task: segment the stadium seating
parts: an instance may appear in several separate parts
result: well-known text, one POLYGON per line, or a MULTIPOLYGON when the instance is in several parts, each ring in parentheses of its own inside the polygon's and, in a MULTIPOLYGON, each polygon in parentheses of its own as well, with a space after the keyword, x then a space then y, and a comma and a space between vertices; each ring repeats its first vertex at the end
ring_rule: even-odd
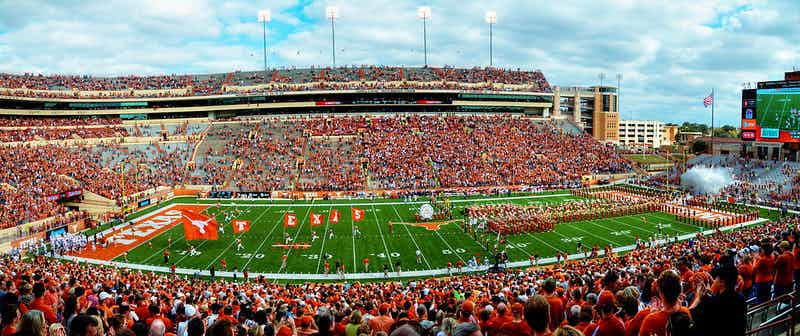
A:
POLYGON ((350 89, 424 89, 499 90, 489 84, 510 84, 501 90, 519 91, 550 92, 551 88, 541 71, 530 71, 495 68, 406 68, 386 66, 350 67, 273 70, 266 72, 234 72, 221 74, 106 77, 0 73, 0 95, 45 98, 109 98, 207 96, 228 93, 258 93, 280 91, 329 90, 350 89))
MULTIPOLYGON (((438 116, 407 116, 312 118, 288 117, 266 117, 217 123, 211 126, 191 167, 187 167, 195 142, 151 144, 104 144, 68 147, 49 144, 36 147, 24 145, 3 149, 2 156, 16 157, 2 163, 9 172, 0 181, 10 187, 0 197, 6 201, 0 208, 12 215, 3 217, 4 225, 42 219, 64 210, 51 202, 35 201, 49 195, 80 187, 113 200, 161 185, 172 186, 184 184, 213 185, 216 190, 246 191, 300 190, 305 191, 346 191, 376 189, 416 189, 515 185, 560 186, 578 182, 584 174, 628 171, 631 166, 612 149, 594 140, 590 136, 565 133, 552 124, 508 116, 438 116), (35 203, 21 215, 19 205, 35 203)), ((47 126, 33 126, 24 138, 0 136, 0 142, 35 140, 56 140, 75 137, 82 138, 141 136, 157 137, 163 131, 170 135, 201 132, 210 126, 201 124, 147 124, 117 127, 118 120, 87 119, 85 124, 74 122, 68 128, 41 128, 47 126)), ((50 125, 51 121, 41 121, 36 125, 50 125)))

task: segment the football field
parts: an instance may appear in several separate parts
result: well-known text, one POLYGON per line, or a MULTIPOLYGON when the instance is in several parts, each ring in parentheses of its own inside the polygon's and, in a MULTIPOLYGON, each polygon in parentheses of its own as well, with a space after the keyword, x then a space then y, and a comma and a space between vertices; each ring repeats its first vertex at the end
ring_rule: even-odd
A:
MULTIPOLYGON (((220 272, 222 259, 226 261, 228 270, 247 270, 251 273, 320 274, 324 272, 324 261, 329 260, 332 271, 337 260, 343 264, 347 273, 382 273, 385 265, 390 272, 397 272, 398 265, 403 272, 442 269, 450 262, 454 265, 460 260, 466 265, 474 255, 483 258, 494 254, 460 227, 464 219, 460 211, 466 206, 476 203, 507 203, 530 204, 536 202, 568 202, 580 199, 565 192, 551 195, 533 195, 453 199, 451 203, 455 209, 453 220, 441 220, 438 226, 416 226, 415 215, 427 199, 414 202, 385 199, 371 201, 365 200, 323 200, 290 202, 286 201, 223 201, 219 208, 214 201, 202 201, 186 198, 176 199, 172 205, 207 203, 206 214, 216 217, 219 225, 226 225, 218 240, 200 240, 188 242, 184 239, 183 226, 177 225, 129 251, 128 263, 167 267, 174 263, 178 268, 205 270, 213 267, 220 272), (252 221, 249 233, 233 234, 230 222, 225 223, 222 213, 237 208, 242 212, 236 219, 252 221), (328 215, 334 208, 342 214, 341 222, 333 224, 325 220, 320 226, 310 226, 310 213, 328 215), (310 244, 307 248, 291 249, 283 248, 285 234, 291 235, 293 244, 310 244), (350 215, 352 207, 365 210, 365 218, 359 222, 353 222, 350 215), (298 226, 288 228, 284 226, 284 216, 288 213, 296 214, 298 226), (170 260, 164 264, 163 253, 165 249, 170 249, 170 260), (191 242, 196 248, 197 254, 190 255, 188 246, 191 242), (236 237, 241 237, 243 249, 237 250, 236 237), (422 259, 417 263, 416 250, 422 251, 422 259), (312 242, 312 230, 316 232, 320 238, 312 242), (283 254, 287 256, 286 267, 281 267, 283 254), (365 271, 364 258, 369 260, 369 269, 365 271), (354 235, 356 225, 361 234, 354 235), (329 229, 333 231, 333 238, 328 235, 329 229)), ((672 214, 656 213, 560 224, 550 232, 509 235, 506 250, 511 261, 528 261, 530 256, 551 257, 557 251, 577 254, 577 244, 620 247, 633 244, 637 235, 644 241, 657 233, 657 224, 663 224, 664 233, 673 236, 697 232, 701 228, 677 222, 672 214)), ((496 240, 495 235, 487 234, 490 250, 496 240)), ((121 255, 114 261, 123 262, 121 255)))

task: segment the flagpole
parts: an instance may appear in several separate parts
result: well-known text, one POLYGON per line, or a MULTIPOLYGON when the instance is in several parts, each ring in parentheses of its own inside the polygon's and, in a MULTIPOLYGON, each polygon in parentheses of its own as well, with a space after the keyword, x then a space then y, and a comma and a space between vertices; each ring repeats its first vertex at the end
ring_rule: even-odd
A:
POLYGON ((711 124, 711 154, 713 157, 714 153, 714 132, 713 134, 714 128, 714 120, 715 104, 716 98, 715 100, 714 88, 712 88, 711 96, 712 98, 712 103, 711 124))

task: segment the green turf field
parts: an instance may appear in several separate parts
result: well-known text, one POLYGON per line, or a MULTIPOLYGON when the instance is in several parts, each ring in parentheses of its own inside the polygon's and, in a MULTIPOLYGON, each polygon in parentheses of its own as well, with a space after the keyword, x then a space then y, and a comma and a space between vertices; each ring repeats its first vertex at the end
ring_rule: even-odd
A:
POLYGON ((760 90, 757 97, 757 122, 760 127, 787 130, 800 130, 800 92, 777 92, 769 90, 760 90))
MULTIPOLYGON (((446 268, 448 262, 466 261, 476 254, 487 256, 491 253, 467 234, 456 223, 444 225, 434 232, 422 227, 396 224, 390 234, 388 222, 413 222, 422 200, 416 204, 405 203, 401 200, 353 200, 293 202, 245 202, 237 200, 235 206, 245 211, 238 219, 248 219, 252 221, 250 232, 241 234, 244 250, 236 252, 235 237, 228 222, 218 241, 193 241, 201 255, 188 256, 181 224, 152 239, 152 250, 145 243, 130 251, 128 257, 130 263, 164 266, 162 254, 168 239, 172 237, 171 260, 180 268, 207 270, 212 265, 220 271, 220 259, 226 259, 229 270, 235 267, 240 271, 246 269, 251 272, 302 274, 323 272, 324 257, 330 258, 331 269, 337 259, 341 261, 349 272, 364 272, 362 259, 370 258, 370 272, 381 272, 385 263, 393 273, 399 260, 403 271, 438 269, 446 268), (285 231, 297 242, 310 242, 312 229, 321 235, 308 249, 286 250, 271 245, 282 242, 285 231), (326 214, 335 208, 343 215, 340 223, 310 227, 309 212, 326 214), (350 218, 350 210, 353 206, 366 210, 366 219, 354 224, 350 218), (284 213, 296 213, 299 224, 296 228, 283 228, 284 213), (282 253, 288 253, 286 268, 280 268, 282 253), (423 254, 422 262, 417 264, 415 252, 418 248, 423 254), (358 238, 352 234, 354 225, 358 225, 362 234, 358 238), (323 233, 333 228, 334 238, 330 239, 323 233)), ((556 231, 509 236, 507 252, 511 261, 527 261, 532 254, 547 258, 557 251, 576 253, 576 244, 579 240, 586 246, 612 244, 616 247, 633 244, 636 236, 646 239, 656 234, 656 223, 664 223, 665 233, 671 236, 695 232, 700 228, 675 221, 674 216, 663 213, 644 214, 648 223, 643 224, 640 215, 557 225, 556 231)), ((577 198, 564 193, 546 195, 527 195, 508 198, 453 198, 452 203, 458 213, 467 205, 478 202, 513 202, 527 204, 534 202, 566 202, 577 198)), ((219 208, 213 206, 206 211, 215 216, 220 224, 224 219, 219 215, 219 208)), ((181 197, 173 202, 179 204, 202 202, 181 197)), ((222 208, 234 206, 229 202, 224 202, 222 208)), ((464 219, 459 214, 454 219, 464 219)))
POLYGON ((651 154, 632 154, 630 155, 625 155, 625 157, 635 162, 642 164, 667 164, 671 162, 662 156, 651 154))

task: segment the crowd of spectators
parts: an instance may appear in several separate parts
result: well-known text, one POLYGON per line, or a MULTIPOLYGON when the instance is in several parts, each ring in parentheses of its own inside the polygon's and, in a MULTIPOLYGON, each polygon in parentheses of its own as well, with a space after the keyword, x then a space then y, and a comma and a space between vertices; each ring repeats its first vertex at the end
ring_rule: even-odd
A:
POLYGON ((756 304, 782 295, 798 285, 800 241, 799 219, 787 218, 766 224, 707 236, 699 234, 692 240, 637 249, 626 254, 562 262, 489 276, 478 274, 398 282, 277 284, 263 277, 245 278, 240 281, 191 279, 179 276, 60 261, 39 257, 27 262, 5 255, 0 263, 0 325, 3 335, 143 335, 212 336, 250 335, 256 336, 325 335, 337 336, 360 335, 480 336, 575 335, 687 335, 743 335, 747 329, 746 298, 753 297, 756 304))
POLYGON ((564 132, 552 124, 503 115, 487 116, 448 116, 444 117, 411 115, 405 116, 310 118, 293 117, 289 118, 269 117, 232 124, 223 123, 212 127, 205 141, 216 145, 202 149, 190 178, 190 184, 215 184, 236 191, 302 190, 309 191, 331 190, 342 191, 373 189, 422 189, 438 187, 472 187, 517 185, 540 186, 563 186, 579 184, 583 175, 626 172, 631 169, 630 163, 616 153, 613 146, 600 143, 588 135, 575 135, 564 132))
POLYGON ((590 174, 624 172, 631 169, 630 164, 615 152, 614 146, 600 143, 587 134, 575 135, 569 134, 549 123, 542 123, 527 119, 502 116, 475 116, 477 117, 415 118, 413 127, 421 130, 422 147, 426 148, 436 168, 440 184, 446 186, 529 185, 563 185, 580 180, 581 176, 590 174))
POLYGON ((120 117, 87 116, 83 117, 50 117, 16 116, 0 116, 0 128, 13 127, 52 127, 75 126, 87 126, 100 125, 104 126, 119 125, 122 123, 120 117))
POLYGON ((100 145, 92 147, 69 147, 54 145, 33 146, 27 145, 0 147, 0 227, 5 228, 64 214, 67 209, 47 197, 79 189, 91 191, 114 200, 119 200, 124 194, 128 195, 161 185, 176 185, 182 182, 188 157, 188 146, 167 146, 163 148, 158 145, 150 145, 138 150, 129 150, 123 145, 100 145))
POLYGON ((10 129, 0 129, 0 142, 21 142, 39 140, 65 140, 95 138, 110 138, 125 137, 129 135, 127 131, 124 127, 87 127, 79 126, 68 128, 32 128, 10 129))
MULTIPOLYGON (((62 162, 77 159, 62 148, 18 146, 14 147, 0 147, 0 227, 5 228, 58 215, 64 213, 65 209, 55 202, 47 200, 48 196, 79 188, 81 183, 59 175, 70 171, 59 170, 54 163, 58 161, 62 162)), ((83 160, 79 160, 74 164, 79 164, 83 160)))
POLYGON ((358 153, 360 153, 359 145, 340 138, 325 138, 310 140, 298 178, 298 184, 297 189, 312 191, 339 190, 345 191, 366 189, 365 176, 358 153))
POLYGON ((442 67, 408 68, 388 66, 358 66, 350 67, 273 70, 265 77, 263 72, 237 72, 209 75, 173 75, 105 77, 62 75, 24 74, 0 73, 0 94, 8 96, 20 96, 44 98, 120 98, 143 97, 198 96, 215 95, 234 91, 226 91, 226 85, 245 86, 264 84, 273 84, 272 88, 264 88, 249 93, 268 91, 327 90, 352 89, 448 89, 497 90, 492 85, 477 86, 460 84, 493 83, 523 85, 515 89, 503 88, 503 90, 514 90, 544 92, 551 92, 551 87, 540 70, 532 71, 496 68, 468 68, 442 67))

